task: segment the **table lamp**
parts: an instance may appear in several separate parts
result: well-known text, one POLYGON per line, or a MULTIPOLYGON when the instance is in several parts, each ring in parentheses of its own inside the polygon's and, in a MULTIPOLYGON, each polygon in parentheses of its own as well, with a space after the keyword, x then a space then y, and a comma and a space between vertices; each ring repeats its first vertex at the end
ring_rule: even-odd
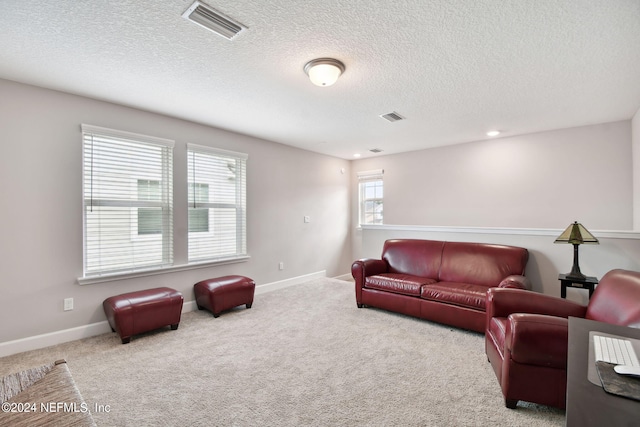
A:
POLYGON ((570 279, 585 279, 586 277, 580 270, 578 260, 578 246, 581 244, 599 244, 598 239, 593 236, 583 225, 575 221, 574 223, 570 224, 558 238, 553 243, 564 243, 573 244, 574 250, 573 266, 571 272, 566 274, 566 277, 570 279))

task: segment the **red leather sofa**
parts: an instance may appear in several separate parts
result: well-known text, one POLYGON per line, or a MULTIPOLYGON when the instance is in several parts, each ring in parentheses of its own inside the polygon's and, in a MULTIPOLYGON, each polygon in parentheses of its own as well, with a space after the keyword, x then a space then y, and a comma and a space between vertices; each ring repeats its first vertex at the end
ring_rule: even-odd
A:
POLYGON ((537 293, 528 293, 525 297, 521 291, 513 289, 490 289, 487 294, 487 320, 485 338, 486 353, 499 382, 508 408, 515 408, 520 400, 562 408, 566 406, 566 373, 568 346, 568 317, 573 316, 613 324, 640 328, 640 273, 617 269, 606 273, 597 286, 587 306, 556 297, 537 293))
POLYGON ((462 328, 484 333, 486 322, 486 290, 495 287, 530 289, 530 282, 524 275, 528 254, 527 248, 490 244, 408 239, 395 239, 384 242, 381 259, 361 259, 352 264, 352 275, 355 280, 356 303, 358 307, 371 306, 462 328))

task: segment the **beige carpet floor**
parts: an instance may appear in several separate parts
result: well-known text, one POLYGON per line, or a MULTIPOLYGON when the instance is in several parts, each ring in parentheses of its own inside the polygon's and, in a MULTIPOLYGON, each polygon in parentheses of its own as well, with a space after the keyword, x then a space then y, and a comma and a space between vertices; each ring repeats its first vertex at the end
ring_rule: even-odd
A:
POLYGON ((64 358, 81 393, 91 409, 102 408, 91 412, 98 426, 514 426, 560 426, 564 424, 564 411, 522 402, 515 411, 505 408, 499 386, 484 352, 483 335, 371 308, 357 309, 352 283, 334 279, 318 279, 303 284, 256 296, 252 309, 237 308, 214 319, 210 312, 200 311, 184 313, 178 331, 166 329, 134 337, 130 344, 122 345, 116 334, 111 333, 10 356, 0 359, 0 376, 49 363, 53 360, 64 358))

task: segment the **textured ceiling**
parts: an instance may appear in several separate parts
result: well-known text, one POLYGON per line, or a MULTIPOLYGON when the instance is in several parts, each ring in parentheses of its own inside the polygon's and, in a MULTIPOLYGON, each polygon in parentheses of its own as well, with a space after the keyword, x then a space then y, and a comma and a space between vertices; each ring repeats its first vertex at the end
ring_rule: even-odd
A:
POLYGON ((640 108, 640 0, 398 0, 392 1, 338 0, 210 0, 204 2, 249 28, 230 41, 180 17, 192 0, 1 0, 0 5, 0 78, 41 86, 157 112, 351 160, 355 152, 367 157, 485 139, 487 130, 500 129, 503 136, 628 119, 640 108), (312 85, 303 71, 304 63, 318 57, 335 57, 345 63, 346 71, 334 86, 323 88, 312 85), (395 110, 407 120, 391 123, 378 116, 395 110), (368 152, 372 147, 384 150, 380 155, 368 152))

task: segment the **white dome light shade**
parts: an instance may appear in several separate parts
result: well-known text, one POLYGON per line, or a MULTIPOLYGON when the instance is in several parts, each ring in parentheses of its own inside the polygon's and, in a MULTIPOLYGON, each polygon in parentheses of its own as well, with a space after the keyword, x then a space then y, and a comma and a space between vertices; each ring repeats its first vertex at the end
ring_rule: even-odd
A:
POLYGON ((309 77, 312 83, 318 86, 329 86, 333 85, 344 71, 345 67, 343 63, 337 60, 329 58, 319 58, 321 59, 316 59, 309 62, 304 66, 304 71, 309 77))

